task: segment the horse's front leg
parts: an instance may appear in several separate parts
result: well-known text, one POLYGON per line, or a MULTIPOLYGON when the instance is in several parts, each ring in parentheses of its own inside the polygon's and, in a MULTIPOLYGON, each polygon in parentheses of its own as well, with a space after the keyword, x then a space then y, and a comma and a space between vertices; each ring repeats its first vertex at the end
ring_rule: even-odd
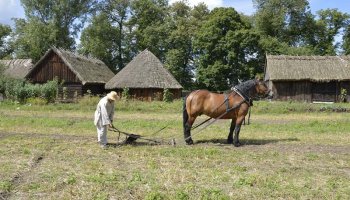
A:
POLYGON ((235 135, 234 137, 234 141, 233 145, 236 147, 242 146, 241 145, 241 143, 239 141, 239 135, 241 126, 241 122, 240 124, 236 124, 234 131, 235 135))
POLYGON ((241 146, 241 143, 239 141, 239 135, 242 123, 244 118, 236 120, 234 131, 235 134, 234 139, 234 146, 237 147, 241 146))
POLYGON ((229 144, 233 144, 233 131, 235 130, 236 120, 234 119, 232 119, 231 122, 229 133, 227 140, 228 145, 229 144))

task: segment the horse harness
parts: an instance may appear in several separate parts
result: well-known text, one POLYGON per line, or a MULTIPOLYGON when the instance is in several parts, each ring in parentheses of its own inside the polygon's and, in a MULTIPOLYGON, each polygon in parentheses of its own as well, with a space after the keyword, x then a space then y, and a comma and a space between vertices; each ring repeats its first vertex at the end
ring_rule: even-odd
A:
MULTIPOLYGON (((240 84, 236 86, 233 87, 230 93, 225 93, 224 96, 225 96, 224 103, 226 106, 226 110, 225 114, 235 109, 245 102, 248 106, 249 107, 253 106, 253 99, 248 95, 244 92, 241 91, 249 91, 254 85, 255 87, 255 82, 248 81, 247 83, 240 84), (235 96, 237 93, 243 99, 240 103, 236 105, 231 108, 229 106, 229 100, 230 96, 232 93, 233 90, 235 92, 235 96)), ((220 104, 219 108, 221 106, 220 104)))
MULTIPOLYGON (((226 106, 226 111, 215 119, 215 120, 211 122, 201 129, 199 132, 204 129, 208 126, 215 122, 217 120, 221 118, 228 113, 233 110, 234 110, 239 107, 244 103, 248 103, 247 104, 249 108, 252 106, 253 106, 253 101, 251 97, 243 92, 241 92, 241 90, 245 91, 249 91, 255 84, 247 82, 249 83, 245 84, 241 84, 237 86, 233 87, 230 93, 225 93, 224 96, 225 97, 224 102, 217 107, 218 108, 222 106, 224 103, 226 106), (236 96, 236 94, 237 94, 242 97, 243 100, 239 103, 230 108, 229 103, 229 99, 234 90, 236 96), (241 87, 244 89, 239 89, 241 87), (251 86, 248 84, 252 84, 251 86)), ((192 127, 191 130, 193 130, 197 128, 207 122, 213 118, 211 117, 209 117, 209 118, 197 125, 192 127)), ((249 117, 250 115, 250 108, 249 110, 249 117)))

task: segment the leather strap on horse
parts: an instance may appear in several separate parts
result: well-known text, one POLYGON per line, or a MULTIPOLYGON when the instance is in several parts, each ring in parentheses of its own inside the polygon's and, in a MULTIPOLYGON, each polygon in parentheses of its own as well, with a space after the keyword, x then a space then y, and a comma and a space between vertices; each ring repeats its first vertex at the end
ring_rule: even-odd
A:
MULTIPOLYGON (((214 120, 208 124, 202 129, 200 130, 202 130, 216 121, 221 118, 226 114, 242 105, 242 104, 246 102, 247 101, 243 100, 241 102, 231 108, 227 109, 226 112, 225 112, 218 117, 214 120)), ((202 125, 208 121, 212 119, 211 117, 207 119, 201 123, 191 128, 191 130, 193 130, 197 128, 202 125)))
MULTIPOLYGON (((243 100, 241 102, 228 110, 222 114, 218 117, 216 118, 211 122, 206 125, 201 129, 195 133, 194 133, 188 137, 184 139, 186 140, 190 138, 194 135, 200 132, 206 128, 210 125, 217 121, 217 120, 221 118, 226 114, 231 111, 237 108, 241 105, 247 101, 243 100)), ((208 118, 208 119, 191 129, 192 130, 199 127, 200 126, 206 122, 212 119, 213 118, 208 118)))
MULTIPOLYGON (((218 119, 219 119, 229 112, 235 109, 245 102, 247 103, 249 107, 253 105, 252 99, 243 94, 235 87, 233 87, 232 92, 228 94, 229 95, 225 94, 225 98, 224 102, 217 107, 218 108, 224 104, 226 104, 226 112, 221 115, 212 122, 205 126, 205 128, 209 125, 216 121, 218 119), (235 106, 231 108, 229 108, 229 98, 232 93, 233 90, 236 94, 238 94, 243 99, 240 103, 235 106)), ((192 127, 191 130, 193 130, 197 128, 207 122, 213 118, 211 117, 209 118, 197 125, 192 127)), ((249 109, 249 116, 248 120, 249 122, 250 114, 250 107, 249 109)))
MULTIPOLYGON (((225 96, 224 102, 218 106, 215 110, 216 110, 223 105, 226 104, 226 113, 230 110, 229 107, 229 98, 232 93, 232 91, 228 94, 224 94, 225 96)), ((210 116, 209 118, 202 122, 191 128, 191 130, 193 130, 197 128, 207 122, 212 119, 210 116)))

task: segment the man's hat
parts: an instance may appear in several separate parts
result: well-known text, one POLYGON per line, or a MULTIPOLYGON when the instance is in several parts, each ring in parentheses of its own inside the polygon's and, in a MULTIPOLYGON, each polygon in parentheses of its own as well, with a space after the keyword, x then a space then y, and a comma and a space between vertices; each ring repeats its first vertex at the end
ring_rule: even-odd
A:
POLYGON ((116 101, 118 97, 118 95, 115 91, 111 91, 111 92, 107 94, 107 98, 111 100, 116 101))

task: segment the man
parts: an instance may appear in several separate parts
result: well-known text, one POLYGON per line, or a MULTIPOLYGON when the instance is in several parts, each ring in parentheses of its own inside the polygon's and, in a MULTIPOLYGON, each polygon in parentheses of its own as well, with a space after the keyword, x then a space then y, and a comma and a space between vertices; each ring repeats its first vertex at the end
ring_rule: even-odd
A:
POLYGON ((97 106, 94 117, 94 125, 95 125, 97 129, 98 141, 100 145, 103 149, 107 149, 107 131, 108 127, 112 128, 113 127, 112 122, 113 124, 114 109, 114 105, 115 101, 119 98, 116 92, 112 91, 100 100, 97 106))

